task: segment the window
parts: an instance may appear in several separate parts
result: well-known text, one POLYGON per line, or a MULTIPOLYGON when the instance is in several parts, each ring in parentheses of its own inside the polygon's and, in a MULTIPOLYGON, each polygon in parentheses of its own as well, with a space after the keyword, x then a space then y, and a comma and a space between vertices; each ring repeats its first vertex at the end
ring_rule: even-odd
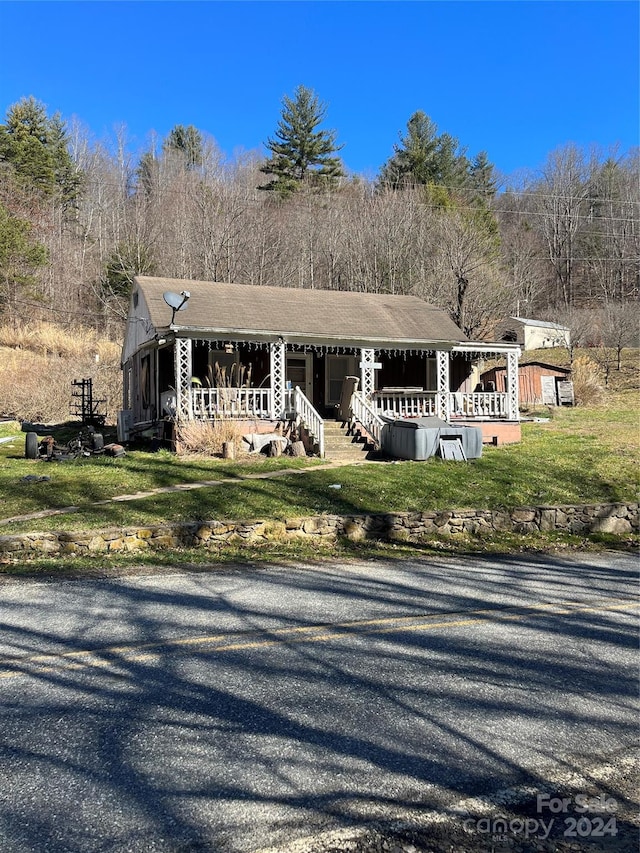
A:
POLYGON ((355 375, 355 359, 351 356, 328 355, 326 365, 326 403, 330 405, 339 403, 341 395, 343 381, 347 375, 355 375))

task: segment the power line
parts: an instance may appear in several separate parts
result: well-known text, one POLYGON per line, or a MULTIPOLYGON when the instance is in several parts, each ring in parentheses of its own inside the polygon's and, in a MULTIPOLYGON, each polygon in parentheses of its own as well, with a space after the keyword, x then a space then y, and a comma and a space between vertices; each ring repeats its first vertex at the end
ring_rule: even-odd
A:
MULTIPOLYGON (((63 309, 57 309, 52 306, 38 302, 34 302, 21 299, 12 299, 11 303, 34 308, 38 308, 45 312, 67 316, 74 316, 86 318, 92 318, 97 321, 104 320, 104 314, 94 312, 89 310, 85 311, 74 311, 63 309)), ((124 318, 120 318, 122 319, 124 323, 124 318)))

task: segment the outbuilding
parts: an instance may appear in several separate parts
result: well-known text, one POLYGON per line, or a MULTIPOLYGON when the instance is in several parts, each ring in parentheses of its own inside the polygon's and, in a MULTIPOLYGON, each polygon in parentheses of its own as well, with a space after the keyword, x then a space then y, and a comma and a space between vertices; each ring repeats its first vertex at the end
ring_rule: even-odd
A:
POLYGON ((570 329, 560 324, 547 321, 517 317, 510 317, 499 322, 494 331, 495 340, 518 343, 524 351, 547 348, 564 347, 568 348, 570 344, 570 329))
MULTIPOLYGON (((518 371, 518 390, 520 403, 527 405, 555 405, 559 402, 558 383, 569 381, 571 374, 571 369, 538 361, 524 361, 519 364, 518 371)), ((506 372, 504 366, 498 366, 486 371, 481 374, 482 387, 498 391, 503 390, 506 386, 506 372)))

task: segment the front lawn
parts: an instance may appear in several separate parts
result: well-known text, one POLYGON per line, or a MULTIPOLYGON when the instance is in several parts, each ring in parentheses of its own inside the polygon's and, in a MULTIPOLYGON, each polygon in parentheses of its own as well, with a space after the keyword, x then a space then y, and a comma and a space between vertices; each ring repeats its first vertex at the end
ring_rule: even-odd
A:
POLYGON ((0 519, 68 506, 80 507, 76 513, 0 525, 0 534, 55 529, 89 529, 128 525, 143 525, 169 520, 281 518, 326 513, 358 513, 474 507, 491 508, 529 505, 634 501, 638 498, 640 447, 637 412, 640 395, 636 390, 609 395, 605 406, 555 409, 549 422, 523 423, 523 442, 506 447, 485 447, 482 458, 465 463, 440 461, 380 463, 324 469, 318 460, 252 458, 234 462, 216 459, 180 459, 164 451, 157 453, 132 451, 121 459, 98 457, 63 463, 34 462, 24 459, 24 434, 15 426, 0 425, 0 437, 17 434, 14 442, 0 443, 0 519), (177 491, 129 501, 94 505, 116 496, 206 480, 232 480, 190 491, 177 491), (255 479, 250 475, 279 472, 285 469, 296 470, 270 479, 255 479), (27 476, 50 477, 49 481, 29 482, 27 476))

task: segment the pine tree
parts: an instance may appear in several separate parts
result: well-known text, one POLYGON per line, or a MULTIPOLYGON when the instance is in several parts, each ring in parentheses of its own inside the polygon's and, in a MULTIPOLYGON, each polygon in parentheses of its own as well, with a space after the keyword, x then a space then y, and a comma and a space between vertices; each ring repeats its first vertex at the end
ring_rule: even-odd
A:
POLYGON ((407 134, 400 138, 400 144, 394 144, 394 155, 383 165, 378 182, 396 189, 404 185, 435 183, 437 147, 437 126, 424 112, 418 111, 412 115, 407 124, 407 134))
POLYGON ((139 184, 147 198, 151 198, 157 190, 158 186, 160 169, 158 160, 153 152, 149 151, 142 154, 136 173, 139 184))
POLYGON ((202 135, 199 130, 192 125, 186 127, 182 125, 176 125, 171 131, 164 143, 163 148, 164 152, 179 152, 184 158, 185 164, 187 168, 192 169, 198 166, 202 165, 204 159, 203 148, 203 140, 202 135))
POLYGON ((0 201, 0 303, 13 303, 20 289, 29 289, 35 285, 35 272, 47 262, 47 250, 34 237, 31 224, 26 220, 12 215, 0 201))
POLYGON ((496 181, 494 175, 494 166, 489 161, 486 152, 482 151, 475 158, 469 169, 470 187, 481 197, 486 201, 494 197, 496 192, 496 181))
POLYGON ((466 156, 465 150, 460 148, 458 139, 446 133, 439 135, 437 125, 422 111, 416 111, 409 120, 406 135, 400 137, 400 142, 394 145, 394 155, 383 165, 378 178, 378 187, 386 186, 396 190, 404 186, 420 185, 443 188, 450 192, 468 185, 471 166, 466 156))
POLYGON ((0 125, 0 163, 4 161, 11 166, 19 182, 26 187, 34 188, 46 196, 59 195, 65 207, 72 206, 79 194, 82 178, 70 156, 65 125, 58 113, 49 119, 45 106, 30 96, 21 100, 8 109, 5 125, 0 125))
POLYGON ((326 116, 326 108, 312 90, 300 85, 296 90, 293 98, 285 96, 283 100, 283 110, 274 138, 269 138, 265 146, 272 154, 259 171, 274 178, 260 189, 275 191, 281 194, 286 195, 298 189, 304 184, 320 187, 332 186, 344 173, 341 160, 333 155, 343 147, 336 145, 336 131, 317 130, 326 116))

